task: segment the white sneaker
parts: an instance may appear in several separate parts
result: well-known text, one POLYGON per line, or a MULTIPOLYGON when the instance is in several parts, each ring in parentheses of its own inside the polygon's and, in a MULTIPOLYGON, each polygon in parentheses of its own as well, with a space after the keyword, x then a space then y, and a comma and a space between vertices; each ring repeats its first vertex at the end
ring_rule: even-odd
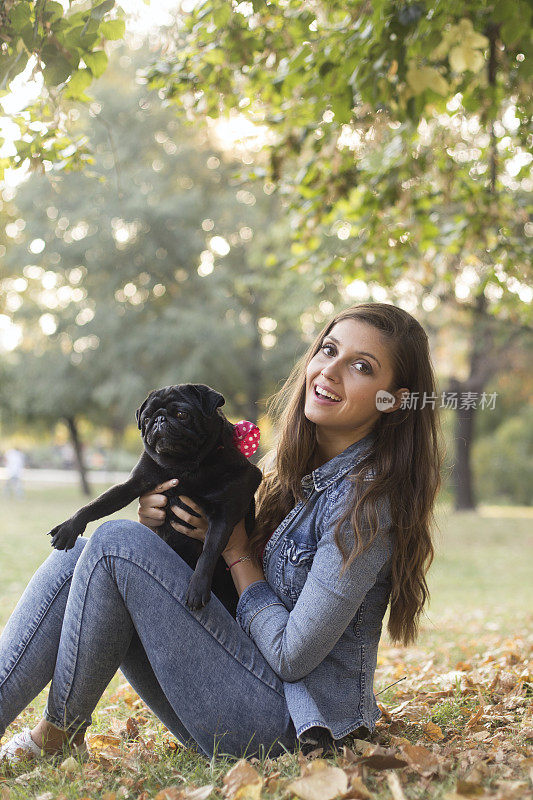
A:
MULTIPOLYGON (((45 757, 50 758, 58 758, 62 757, 62 751, 55 753, 48 753, 40 748, 32 739, 29 728, 25 728, 0 747, 0 765, 5 764, 15 764, 25 759, 33 760, 45 757)), ((72 745, 70 749, 73 756, 86 760, 90 755, 86 743, 79 745, 72 745)))
POLYGON ((41 749, 32 739, 29 728, 25 728, 0 747, 0 763, 14 764, 26 759, 32 760, 41 757, 41 749))

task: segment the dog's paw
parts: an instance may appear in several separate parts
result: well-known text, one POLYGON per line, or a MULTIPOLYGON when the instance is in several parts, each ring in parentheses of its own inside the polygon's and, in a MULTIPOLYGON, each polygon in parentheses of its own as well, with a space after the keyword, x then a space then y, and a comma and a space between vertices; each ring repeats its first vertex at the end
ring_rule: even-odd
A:
POLYGON ((47 535, 52 537, 51 545, 56 549, 61 550, 68 550, 73 547, 77 538, 83 533, 83 528, 81 531, 78 527, 67 521, 53 528, 47 535))
POLYGON ((211 590, 210 581, 195 574, 194 572, 189 584, 186 599, 187 606, 192 610, 199 610, 205 606, 209 600, 211 595, 211 590))

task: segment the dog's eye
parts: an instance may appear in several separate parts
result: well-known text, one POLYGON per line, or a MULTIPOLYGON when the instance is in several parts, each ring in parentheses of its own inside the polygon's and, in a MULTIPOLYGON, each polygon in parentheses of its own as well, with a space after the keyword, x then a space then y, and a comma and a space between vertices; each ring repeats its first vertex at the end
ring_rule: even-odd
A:
POLYGON ((184 411, 177 411, 175 413, 175 417, 178 419, 186 420, 189 416, 188 412, 184 411))

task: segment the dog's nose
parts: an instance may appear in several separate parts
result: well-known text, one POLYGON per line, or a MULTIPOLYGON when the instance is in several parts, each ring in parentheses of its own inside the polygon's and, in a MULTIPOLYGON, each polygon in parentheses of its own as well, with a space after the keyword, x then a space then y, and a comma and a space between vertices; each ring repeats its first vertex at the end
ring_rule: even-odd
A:
POLYGON ((166 419, 167 418, 163 415, 158 415, 154 421, 154 427, 157 431, 163 425, 166 419))

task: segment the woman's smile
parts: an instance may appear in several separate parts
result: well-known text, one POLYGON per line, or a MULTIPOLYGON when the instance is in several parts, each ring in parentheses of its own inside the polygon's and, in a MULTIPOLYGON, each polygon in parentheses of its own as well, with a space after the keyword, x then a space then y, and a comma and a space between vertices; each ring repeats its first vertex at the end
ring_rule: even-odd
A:
POLYGON ((318 383, 315 383, 314 390, 314 396, 317 402, 329 404, 335 404, 341 402, 342 398, 340 397, 329 389, 318 383))

